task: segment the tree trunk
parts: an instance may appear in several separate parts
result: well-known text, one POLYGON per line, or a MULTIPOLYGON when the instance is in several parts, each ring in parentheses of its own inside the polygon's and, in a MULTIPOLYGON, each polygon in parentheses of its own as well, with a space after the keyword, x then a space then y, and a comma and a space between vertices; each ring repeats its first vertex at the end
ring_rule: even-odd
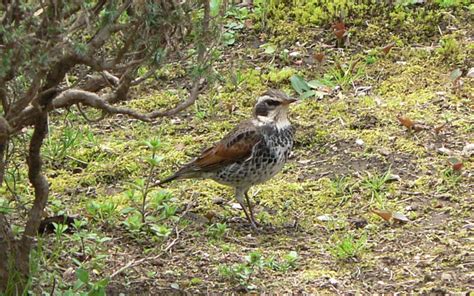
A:
MULTIPOLYGON (((46 179, 41 173, 42 166, 41 153, 41 147, 48 130, 48 115, 45 110, 37 118, 34 127, 34 131, 30 143, 29 152, 27 160, 28 168, 28 177, 34 189, 35 197, 32 208, 29 213, 24 232, 21 239, 16 241, 12 235, 10 226, 5 216, 0 213, 0 259, 0 291, 4 291, 6 295, 14 294, 15 295, 24 293, 27 286, 29 275, 29 266, 30 262, 29 257, 42 217, 43 211, 47 203, 49 191, 49 185, 46 179)), ((0 168, 0 181, 3 181, 5 166, 4 153, 5 145, 0 144, 0 152, 2 156, 0 168)))

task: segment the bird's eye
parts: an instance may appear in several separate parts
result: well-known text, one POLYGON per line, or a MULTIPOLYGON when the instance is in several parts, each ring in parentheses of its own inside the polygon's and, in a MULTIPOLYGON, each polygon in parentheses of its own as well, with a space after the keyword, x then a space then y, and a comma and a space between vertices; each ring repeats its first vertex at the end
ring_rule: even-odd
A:
POLYGON ((279 101, 273 100, 268 100, 267 103, 267 105, 272 106, 277 106, 281 104, 279 101))

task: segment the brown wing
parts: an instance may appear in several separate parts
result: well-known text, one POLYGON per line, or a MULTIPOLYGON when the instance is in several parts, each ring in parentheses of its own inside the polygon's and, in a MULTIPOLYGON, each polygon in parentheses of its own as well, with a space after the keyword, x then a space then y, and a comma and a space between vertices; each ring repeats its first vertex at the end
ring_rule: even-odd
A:
POLYGON ((249 121, 247 121, 242 123, 222 139, 222 140, 212 147, 207 149, 195 160, 192 163, 195 168, 202 171, 210 171, 245 159, 251 156, 253 147, 263 139, 262 135, 258 128, 249 121))

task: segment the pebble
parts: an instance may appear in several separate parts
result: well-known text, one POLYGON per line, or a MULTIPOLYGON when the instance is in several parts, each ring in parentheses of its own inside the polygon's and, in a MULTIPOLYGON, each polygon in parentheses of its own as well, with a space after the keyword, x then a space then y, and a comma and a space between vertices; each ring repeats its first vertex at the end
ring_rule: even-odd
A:
POLYGON ((470 78, 474 78, 474 67, 472 68, 470 68, 466 76, 470 78))
POLYGON ((464 148, 463 147, 462 154, 467 157, 471 157, 474 153, 474 143, 469 143, 471 144, 467 144, 464 148))

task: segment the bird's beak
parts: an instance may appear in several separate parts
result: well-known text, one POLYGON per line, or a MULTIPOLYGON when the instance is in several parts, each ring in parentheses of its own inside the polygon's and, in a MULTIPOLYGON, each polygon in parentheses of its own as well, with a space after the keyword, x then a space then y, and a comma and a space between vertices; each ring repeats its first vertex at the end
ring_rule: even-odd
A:
POLYGON ((289 98, 291 99, 288 99, 283 103, 284 105, 288 105, 292 103, 297 102, 298 100, 294 98, 289 98))

